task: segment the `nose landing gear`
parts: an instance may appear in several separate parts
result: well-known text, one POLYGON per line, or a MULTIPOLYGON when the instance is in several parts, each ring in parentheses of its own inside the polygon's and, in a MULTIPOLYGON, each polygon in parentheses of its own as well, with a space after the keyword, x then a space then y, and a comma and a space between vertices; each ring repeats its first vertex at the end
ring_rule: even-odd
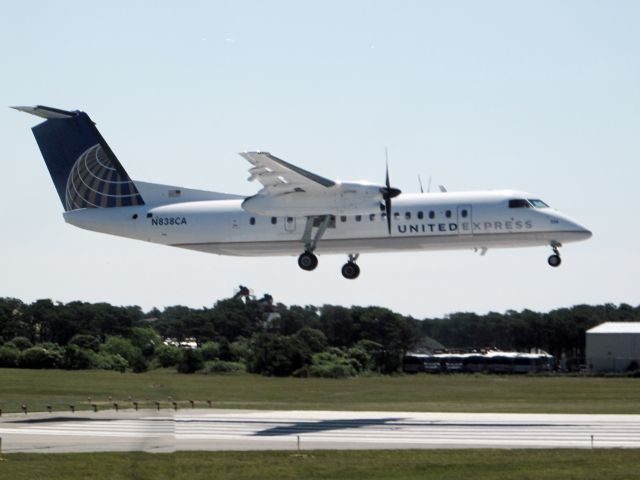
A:
POLYGON ((552 242, 551 245, 552 249, 554 253, 550 256, 548 258, 548 263, 550 266, 555 268, 561 265, 561 259, 558 248, 562 245, 561 244, 557 242, 552 242))

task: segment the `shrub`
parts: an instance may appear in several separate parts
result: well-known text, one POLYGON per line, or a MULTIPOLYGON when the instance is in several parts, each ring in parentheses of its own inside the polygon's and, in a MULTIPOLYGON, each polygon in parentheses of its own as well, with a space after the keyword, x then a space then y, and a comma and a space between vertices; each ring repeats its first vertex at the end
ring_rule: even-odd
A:
POLYGON ((214 360, 216 361, 207 362, 206 367, 206 371, 211 373, 226 374, 230 374, 243 373, 247 370, 244 364, 240 362, 233 362, 218 360, 214 360))
POLYGON ((41 347, 36 346, 27 349, 21 352, 18 359, 18 365, 22 368, 31 368, 36 369, 51 368, 55 368, 63 363, 63 359, 59 352, 47 350, 41 347))
POLYGON ((19 350, 13 346, 8 344, 0 348, 0 367, 11 368, 17 367, 18 363, 18 359, 20 354, 19 350))
POLYGON ((232 360, 238 362, 246 362, 250 359, 251 355, 251 348, 248 340, 242 337, 237 338, 239 339, 230 344, 229 348, 232 360))
POLYGON ((321 364, 308 366, 308 376, 312 377, 331 378, 346 378, 355 376, 356 371, 352 366, 338 363, 325 363, 321 364))
POLYGON ((107 370, 111 370, 118 371, 124 373, 127 367, 129 366, 127 360, 118 354, 110 354, 105 352, 101 352, 96 355, 95 360, 95 367, 100 369, 107 370))
POLYGON ((342 351, 336 348, 334 348, 327 352, 317 353, 312 356, 312 363, 307 370, 308 375, 312 377, 337 378, 343 378, 355 376, 357 372, 353 359, 346 357, 342 351))
POLYGON ((218 359, 220 354, 220 344, 214 341, 210 341, 203 344, 200 350, 202 354, 202 356, 205 361, 218 359))
POLYGON ((8 341, 6 345, 13 346, 19 350, 22 351, 26 350, 32 347, 33 345, 31 341, 28 338, 24 337, 14 337, 9 343, 8 341))

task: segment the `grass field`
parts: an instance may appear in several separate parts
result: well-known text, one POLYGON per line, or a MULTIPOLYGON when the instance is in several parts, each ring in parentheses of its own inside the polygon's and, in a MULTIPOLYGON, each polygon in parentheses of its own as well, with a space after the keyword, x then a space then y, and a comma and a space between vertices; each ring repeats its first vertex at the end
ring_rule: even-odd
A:
POLYGON ((232 479, 236 480, 337 479, 397 480, 404 479, 463 479, 467 480, 482 479, 502 480, 511 479, 559 480, 566 479, 597 480, 640 479, 640 455, 632 450, 399 450, 395 451, 313 451, 300 456, 287 452, 181 452, 169 454, 131 453, 59 454, 13 454, 5 456, 6 461, 0 462, 0 477, 14 480, 49 479, 69 480, 80 479, 142 480, 147 479, 232 479))
POLYGON ((103 407, 109 405, 108 398, 118 401, 123 408, 131 407, 129 397, 139 401, 141 408, 153 407, 155 401, 161 401, 163 408, 169 408, 168 397, 178 400, 183 408, 188 406, 188 400, 197 400, 196 406, 207 406, 205 400, 212 400, 215 407, 224 408, 413 411, 569 413, 605 413, 640 414, 640 379, 628 378, 501 376, 493 375, 430 375, 376 376, 339 380, 323 379, 272 378, 253 375, 186 375, 166 370, 157 370, 141 374, 91 371, 0 369, 0 408, 5 412, 17 412, 24 403, 32 411, 44 411, 49 404, 55 410, 69 410, 69 404, 74 404, 77 409, 90 409, 88 397, 103 407))

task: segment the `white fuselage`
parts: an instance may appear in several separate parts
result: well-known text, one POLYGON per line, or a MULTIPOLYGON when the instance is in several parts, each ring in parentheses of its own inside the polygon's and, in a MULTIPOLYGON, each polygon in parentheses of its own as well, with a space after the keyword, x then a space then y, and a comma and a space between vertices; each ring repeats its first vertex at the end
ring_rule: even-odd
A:
MULTIPOLYGON (((456 192, 413 194, 403 194, 394 199, 391 235, 387 231, 387 220, 382 212, 353 215, 336 215, 317 245, 317 254, 332 253, 351 254, 398 251, 501 248, 556 245, 590 238, 591 231, 553 208, 510 208, 509 199, 535 199, 527 193, 512 191, 487 191, 483 192, 456 192)), ((165 204, 155 204, 118 208, 99 208, 75 210, 64 213, 65 221, 81 228, 130 238, 217 254, 249 256, 297 255, 304 250, 305 217, 267 216, 247 212, 242 207, 243 197, 219 200, 187 199, 165 204)))

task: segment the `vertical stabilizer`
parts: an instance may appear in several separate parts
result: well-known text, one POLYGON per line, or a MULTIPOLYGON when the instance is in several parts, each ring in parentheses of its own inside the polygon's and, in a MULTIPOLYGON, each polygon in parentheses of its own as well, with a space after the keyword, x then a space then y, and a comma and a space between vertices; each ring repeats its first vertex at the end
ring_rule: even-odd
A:
POLYGON ((136 187, 108 145, 86 113, 78 111, 71 112, 43 106, 14 108, 46 119, 44 122, 32 128, 36 140, 63 205, 66 211, 84 208, 103 208, 142 205, 144 202, 136 187))

